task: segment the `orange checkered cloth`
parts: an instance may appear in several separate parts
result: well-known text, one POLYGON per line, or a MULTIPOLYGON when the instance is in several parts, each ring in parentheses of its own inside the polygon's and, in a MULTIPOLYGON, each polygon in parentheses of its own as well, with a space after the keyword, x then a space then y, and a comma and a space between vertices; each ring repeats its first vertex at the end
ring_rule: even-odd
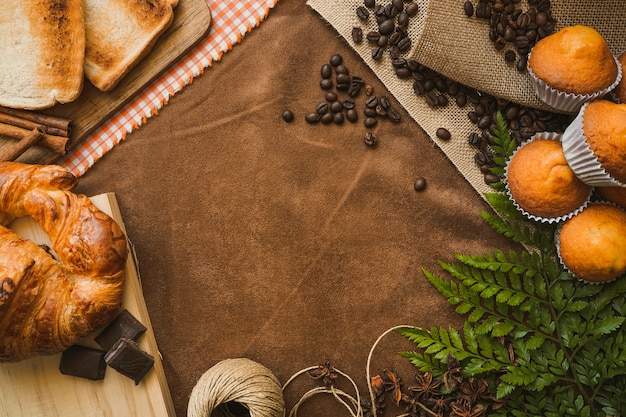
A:
POLYGON ((77 176, 84 174, 93 164, 122 140, 131 132, 157 113, 160 108, 167 103, 170 97, 181 90, 215 61, 219 61, 224 53, 232 49, 234 45, 242 41, 245 35, 261 23, 278 0, 206 0, 212 15, 212 26, 207 38, 203 40, 186 55, 161 76, 118 111, 107 121, 61 159, 57 163, 67 168, 77 176))

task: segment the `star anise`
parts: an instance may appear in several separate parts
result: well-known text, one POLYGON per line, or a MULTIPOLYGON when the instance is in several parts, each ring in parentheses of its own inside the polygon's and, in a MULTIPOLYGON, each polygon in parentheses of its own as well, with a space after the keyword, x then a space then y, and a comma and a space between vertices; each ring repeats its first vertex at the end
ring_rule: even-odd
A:
POLYGON ((432 372, 423 372, 425 373, 418 372, 416 375, 417 385, 409 387, 409 390, 416 393, 417 397, 422 399, 426 399, 432 396, 439 395, 441 394, 440 389, 441 381, 433 379, 433 375, 432 372))
POLYGON ((484 407, 479 404, 474 405, 470 402, 465 400, 461 400, 450 403, 451 411, 451 416, 464 417, 479 417, 483 415, 484 411, 484 407))
POLYGON ((426 400, 426 405, 435 413, 440 417, 447 416, 450 411, 450 403, 456 399, 452 397, 447 397, 439 396, 437 397, 432 397, 426 400))
POLYGON ((339 376, 338 372, 326 361, 325 363, 315 368, 308 371, 308 375, 313 379, 321 379, 324 384, 327 388, 336 386, 336 381, 338 380, 339 376))
POLYGON ((399 404, 402 398, 401 385, 401 381, 397 374, 393 371, 388 370, 384 370, 385 374, 384 381, 384 390, 392 393, 393 398, 397 405, 399 404))
POLYGON ((457 396, 461 399, 465 399, 474 404, 478 399, 489 400, 491 399, 491 393, 490 393, 487 380, 481 379, 470 378, 463 382, 460 387, 460 392, 457 396))

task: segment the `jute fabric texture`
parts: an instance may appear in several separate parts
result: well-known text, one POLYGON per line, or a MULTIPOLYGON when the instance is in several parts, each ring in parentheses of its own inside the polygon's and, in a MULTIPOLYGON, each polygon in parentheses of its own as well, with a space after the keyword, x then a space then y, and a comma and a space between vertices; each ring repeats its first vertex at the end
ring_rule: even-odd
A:
MULTIPOLYGON (((412 41, 412 47, 405 57, 411 58, 451 79, 485 93, 531 107, 547 109, 546 105, 536 98, 528 73, 519 73, 513 64, 506 63, 503 57, 505 50, 497 51, 489 38, 489 22, 475 17, 469 18, 463 12, 464 0, 415 0, 419 6, 419 14, 411 19, 408 31, 412 41)), ((475 150, 467 142, 468 135, 478 129, 466 117, 471 105, 461 108, 452 103, 444 108, 432 109, 412 91, 412 81, 399 79, 394 72, 389 54, 385 53, 381 60, 375 61, 371 56, 372 46, 366 41, 356 45, 351 38, 352 27, 361 27, 364 33, 378 28, 372 15, 365 23, 356 16, 356 8, 363 5, 363 0, 310 0, 306 3, 332 26, 370 67, 395 97, 441 149, 477 191, 482 195, 490 190, 474 161, 475 150), (434 134, 439 127, 446 127, 452 134, 452 140, 440 141, 434 134)), ((626 49, 623 23, 626 18, 626 5, 620 0, 611 0, 596 2, 553 0, 551 4, 552 15, 557 19, 556 31, 565 26, 582 24, 592 27, 604 36, 612 52, 617 56, 626 49)), ((520 7, 527 9, 527 4, 524 0, 520 7)))

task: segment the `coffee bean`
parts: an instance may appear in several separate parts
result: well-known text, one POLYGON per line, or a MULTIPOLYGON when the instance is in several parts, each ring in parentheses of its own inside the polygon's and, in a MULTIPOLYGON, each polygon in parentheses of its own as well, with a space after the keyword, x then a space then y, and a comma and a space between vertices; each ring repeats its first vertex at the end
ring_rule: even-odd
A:
POLYGON ((320 82, 320 87, 325 90, 329 90, 329 89, 333 88, 334 83, 333 82, 331 79, 322 79, 320 82))
POLYGON ((358 115, 357 111, 353 108, 352 109, 348 109, 346 112, 346 117, 348 120, 349 121, 353 123, 357 121, 358 121, 358 115))
POLYGON ((393 32, 395 28, 395 24, 394 20, 390 19, 385 19, 379 26, 379 31, 381 35, 389 35, 393 32))
POLYGON ((339 101, 335 101, 330 104, 330 111, 333 113, 338 113, 343 111, 343 104, 339 101))
POLYGON ((337 94, 333 92, 327 92, 325 95, 325 97, 326 101, 331 102, 336 101, 338 98, 337 94))
POLYGON ((482 139, 480 135, 476 132, 471 132, 469 136, 468 137, 468 144, 473 147, 480 148, 482 144, 482 139))
POLYGON ((387 117, 393 122, 397 123, 401 121, 401 116, 399 112, 393 107, 390 106, 386 111, 387 113, 387 117))
POLYGON ((492 120, 491 115, 485 115, 480 118, 477 124, 478 128, 483 129, 487 129, 490 125, 492 120))
POLYGON ((349 98, 345 98, 342 103, 343 107, 344 108, 349 110, 350 109, 354 109, 355 107, 355 101, 349 98))
POLYGON ((467 96, 464 94, 460 94, 456 96, 455 101, 458 107, 462 108, 463 107, 467 104, 467 96))
POLYGON ((332 68, 330 64, 325 64, 321 66, 320 74, 322 79, 329 79, 332 75, 332 68))
POLYGON ((488 173, 484 175, 484 180, 486 184, 494 184, 500 182, 500 181, 499 177, 492 173, 488 173))
POLYGON ((440 139, 446 141, 450 140, 451 138, 451 133, 445 128, 441 127, 436 130, 436 136, 440 139))
POLYGON ((386 97, 388 96, 381 96, 378 100, 379 103, 382 108, 386 110, 389 108, 390 108, 390 103, 388 98, 386 97))
POLYGON ((350 87, 350 83, 339 83, 341 84, 337 84, 336 87, 337 91, 346 92, 348 91, 350 87))
POLYGON ((369 108, 375 108, 378 104, 378 98, 375 96, 371 96, 367 98, 365 102, 365 106, 369 108))
POLYGON ((282 117, 285 122, 292 122, 294 118, 294 116, 293 112, 289 110, 285 110, 282 114, 282 117))
POLYGON ((330 65, 334 67, 338 67, 337 66, 342 64, 343 60, 342 56, 339 54, 335 54, 331 56, 330 61, 330 65))
POLYGON ((363 112, 366 117, 376 117, 377 115, 375 108, 366 107, 363 112))
POLYGON ((384 51, 384 49, 380 47, 377 47, 373 49, 371 55, 374 60, 379 60, 382 58, 384 51))
POLYGON ((365 7, 372 8, 376 5, 376 0, 364 0, 364 3, 365 7))
POLYGON ((335 124, 339 125, 344 123, 344 117, 343 113, 335 113, 333 117, 333 120, 335 124))
POLYGON ((474 13, 474 8, 473 4, 470 0, 466 0, 464 4, 464 11, 466 16, 468 17, 472 17, 474 13))
POLYGON ((364 21, 368 19, 370 14, 367 8, 363 6, 361 6, 357 8, 356 11, 357 16, 359 19, 364 21))
POLYGON ((400 40, 397 45, 400 52, 405 52, 409 50, 411 46, 412 42, 410 37, 409 39, 408 37, 400 40))
POLYGON ((373 44, 377 44, 379 39, 381 35, 378 31, 369 31, 366 36, 367 41, 373 44))
POLYGON ((320 115, 328 112, 329 108, 328 103, 326 102, 321 102, 315 107, 315 111, 320 115))
POLYGON ((418 4, 415 2, 410 2, 412 3, 407 4, 405 8, 405 12, 411 17, 416 16, 419 10, 418 4))
POLYGON ((504 55, 505 61, 511 63, 516 61, 517 57, 516 53, 512 50, 508 50, 504 55))
POLYGON ((397 20, 397 24, 402 27, 408 27, 409 22, 410 18, 408 14, 406 12, 402 12, 398 15, 397 20))
POLYGON ((322 115, 320 119, 323 124, 329 124, 332 122, 333 122, 334 117, 332 113, 326 113, 322 115))
POLYGON ((359 27, 353 27, 351 33, 352 39, 354 43, 358 44, 362 42, 363 38, 363 32, 361 28, 359 27))
POLYGON ((374 117, 367 117, 364 122, 365 127, 370 128, 374 127, 377 123, 377 119, 374 117))
POLYGON ((361 88, 362 84, 358 83, 353 80, 352 81, 348 90, 348 95, 351 97, 356 97, 359 95, 361 88))
POLYGON ((305 117, 306 122, 313 124, 318 123, 320 120, 320 115, 316 112, 311 112, 313 113, 308 113, 305 117))
POLYGON ((377 140, 375 136, 374 136, 372 132, 368 132, 365 136, 364 138, 364 142, 367 146, 372 147, 376 146, 377 142, 377 140))
POLYGON ((419 192, 423 191, 426 187, 427 183, 425 178, 423 177, 419 177, 415 180, 414 185, 414 190, 418 192, 419 192))

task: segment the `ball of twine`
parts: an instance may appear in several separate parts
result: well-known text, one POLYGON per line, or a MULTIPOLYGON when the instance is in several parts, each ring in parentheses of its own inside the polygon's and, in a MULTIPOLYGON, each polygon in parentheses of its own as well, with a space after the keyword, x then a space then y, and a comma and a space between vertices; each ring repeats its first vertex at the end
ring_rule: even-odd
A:
POLYGON ((284 417, 285 413, 284 399, 281 384, 270 370, 257 362, 244 358, 222 360, 206 371, 200 378, 192 390, 188 406, 188 417, 234 417, 242 415, 233 413, 234 406, 241 405, 245 408, 250 417, 284 417))

